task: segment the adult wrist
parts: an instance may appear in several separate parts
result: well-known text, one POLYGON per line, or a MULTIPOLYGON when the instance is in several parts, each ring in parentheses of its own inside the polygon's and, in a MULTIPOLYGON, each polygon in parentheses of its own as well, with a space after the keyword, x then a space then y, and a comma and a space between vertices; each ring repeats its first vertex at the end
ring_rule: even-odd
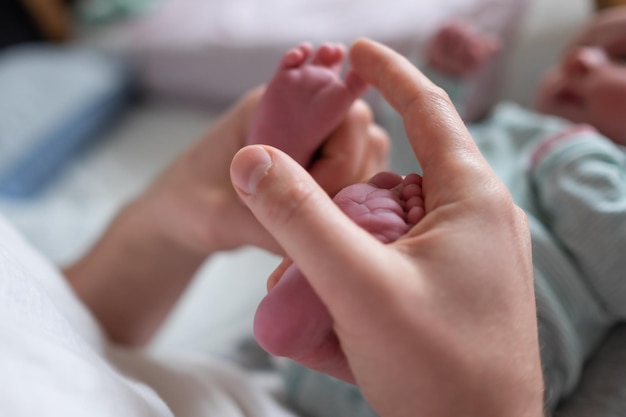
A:
POLYGON ((123 208, 102 237, 85 256, 64 271, 75 292, 93 314, 112 341, 126 345, 142 345, 148 342, 173 307, 206 256, 183 247, 161 231, 140 199, 123 208))

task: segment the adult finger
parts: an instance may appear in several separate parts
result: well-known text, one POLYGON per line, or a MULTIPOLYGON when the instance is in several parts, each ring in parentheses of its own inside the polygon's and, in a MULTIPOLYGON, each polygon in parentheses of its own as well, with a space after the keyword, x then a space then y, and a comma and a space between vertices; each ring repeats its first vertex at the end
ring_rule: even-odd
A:
POLYGON ((372 111, 364 101, 358 100, 351 107, 346 118, 324 145, 319 156, 309 171, 312 177, 332 196, 346 186, 358 182, 364 181, 376 172, 382 171, 385 167, 389 148, 389 139, 385 133, 374 128, 372 111))
POLYGON ((404 124, 409 140, 424 171, 425 187, 435 188, 439 181, 444 181, 448 196, 454 199, 474 189, 476 185, 493 178, 490 169, 484 160, 446 93, 435 85, 405 58, 389 48, 371 40, 359 39, 351 48, 350 55, 352 68, 362 78, 381 92, 385 98, 404 119, 404 124))

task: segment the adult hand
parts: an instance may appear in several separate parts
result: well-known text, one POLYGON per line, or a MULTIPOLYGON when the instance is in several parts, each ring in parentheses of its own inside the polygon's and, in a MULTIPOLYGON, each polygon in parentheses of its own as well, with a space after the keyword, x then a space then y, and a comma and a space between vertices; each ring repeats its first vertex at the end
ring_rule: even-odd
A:
MULTIPOLYGON (((64 271, 77 294, 90 309, 112 340, 122 344, 140 345, 147 342, 169 312, 199 266, 213 252, 248 245, 257 245, 277 252, 282 251, 269 233, 262 227, 236 194, 230 181, 229 168, 233 156, 245 144, 251 119, 263 91, 259 89, 250 93, 221 118, 203 138, 177 159, 167 171, 142 195, 126 207, 114 220, 104 235, 84 257, 64 271)), ((347 185, 363 180, 386 165, 388 137, 373 121, 371 112, 364 102, 356 101, 345 120, 324 144, 317 160, 311 167, 311 173, 331 195, 347 185)))
MULTIPOLYGON (((280 253, 280 248, 244 205, 234 191, 229 176, 229 165, 236 152, 245 145, 251 120, 262 94, 263 89, 257 89, 244 98, 228 113, 219 120, 211 131, 177 160, 151 188, 143 198, 149 202, 150 211, 165 234, 192 250, 204 253, 235 248, 244 245, 255 245, 280 253)), ((386 133, 374 123, 371 111, 363 101, 356 101, 340 126, 327 140, 310 170, 311 174, 331 196, 345 186, 365 179, 386 165, 389 143, 386 133)))
POLYGON ((240 151, 233 160, 230 174, 242 199, 298 265, 333 317, 335 334, 339 341, 336 352, 325 351, 305 364, 358 385, 377 412, 386 417, 423 415, 434 416, 542 416, 542 380, 538 347, 529 234, 525 215, 513 202, 508 192, 486 163, 444 92, 428 81, 410 62, 382 45, 362 39, 351 48, 352 68, 366 81, 378 89, 404 119, 409 140, 422 167, 426 216, 409 233, 392 244, 384 245, 348 219, 300 166, 276 149, 266 146, 251 146, 240 151))

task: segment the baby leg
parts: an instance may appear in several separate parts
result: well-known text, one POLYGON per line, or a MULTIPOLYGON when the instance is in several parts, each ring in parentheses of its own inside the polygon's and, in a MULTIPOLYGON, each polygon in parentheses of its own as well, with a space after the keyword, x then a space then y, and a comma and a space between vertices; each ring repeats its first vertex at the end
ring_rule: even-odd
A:
MULTIPOLYGON (((291 265, 261 302, 255 316, 254 329, 257 340, 263 348, 274 355, 291 357, 297 360, 306 360, 309 364, 313 357, 323 350, 336 350, 338 346, 331 318, 326 308, 296 265, 291 265)), ((368 183, 349 186, 338 193, 333 199, 343 211, 359 225, 384 243, 391 243, 403 235, 424 216, 424 205, 420 175, 411 174, 404 178, 392 173, 381 173, 372 178, 368 183)))
POLYGON ((340 124, 354 100, 362 94, 366 88, 366 84, 351 71, 343 78, 339 75, 347 52, 342 45, 326 43, 315 50, 308 44, 303 44, 287 52, 283 57, 273 77, 270 81, 253 119, 247 144, 267 144, 279 148, 305 167, 309 165, 317 150, 324 141, 340 124))

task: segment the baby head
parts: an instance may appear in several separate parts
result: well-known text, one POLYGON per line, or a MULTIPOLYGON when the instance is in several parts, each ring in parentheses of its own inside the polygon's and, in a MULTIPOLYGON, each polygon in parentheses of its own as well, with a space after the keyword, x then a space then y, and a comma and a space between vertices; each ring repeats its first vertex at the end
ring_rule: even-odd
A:
POLYGON ((535 100, 535 109, 540 112, 561 117, 576 123, 586 123, 591 125, 614 142, 626 145, 626 6, 609 9, 600 13, 588 23, 565 51, 560 61, 546 72, 538 87, 535 100))

